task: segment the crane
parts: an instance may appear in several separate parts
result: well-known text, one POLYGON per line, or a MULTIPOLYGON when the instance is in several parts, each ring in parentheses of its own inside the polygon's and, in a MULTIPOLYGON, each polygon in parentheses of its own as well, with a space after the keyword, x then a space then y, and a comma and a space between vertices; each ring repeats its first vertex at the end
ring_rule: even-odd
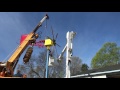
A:
POLYGON ((33 47, 36 40, 39 36, 40 35, 36 34, 37 31, 42 24, 46 19, 49 19, 49 16, 46 14, 38 24, 33 30, 33 31, 29 33, 26 37, 19 45, 15 51, 10 57, 7 61, 8 62, 0 62, 0 71, 5 68, 6 72, 7 73, 5 77, 12 77, 14 72, 14 70, 18 62, 21 55, 29 45, 30 43, 31 45, 32 46, 28 48, 25 55, 23 59, 24 63, 30 62, 29 61, 29 60, 33 51, 33 48, 31 47, 33 47))

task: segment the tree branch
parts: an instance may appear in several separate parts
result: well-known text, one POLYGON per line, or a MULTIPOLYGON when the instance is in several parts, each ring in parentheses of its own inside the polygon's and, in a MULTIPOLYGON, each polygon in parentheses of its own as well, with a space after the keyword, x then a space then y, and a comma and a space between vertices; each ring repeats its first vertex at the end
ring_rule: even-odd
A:
POLYGON ((32 71, 33 72, 39 77, 41 76, 35 71, 34 70, 31 64, 30 63, 30 67, 32 71))

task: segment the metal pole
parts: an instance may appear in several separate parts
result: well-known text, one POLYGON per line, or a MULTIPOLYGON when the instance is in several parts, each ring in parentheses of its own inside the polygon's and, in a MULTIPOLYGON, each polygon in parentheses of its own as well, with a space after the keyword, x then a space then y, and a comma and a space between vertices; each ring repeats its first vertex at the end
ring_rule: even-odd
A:
POLYGON ((68 30, 66 37, 67 41, 66 50, 66 61, 65 74, 65 78, 70 78, 70 68, 71 60, 72 52, 72 48, 73 44, 72 46, 72 41, 76 33, 72 31, 70 33, 68 30))
POLYGON ((48 78, 48 68, 49 56, 49 50, 47 50, 47 55, 46 66, 46 78, 48 78))
POLYGON ((70 78, 69 75, 70 77, 69 73, 70 74, 69 64, 68 63, 70 55, 69 50, 70 46, 70 42, 71 44, 69 37, 70 39, 70 32, 68 31, 66 36, 67 42, 66 48, 67 46, 66 51, 66 59, 65 72, 65 78, 70 78))
POLYGON ((68 74, 67 78, 70 78, 71 75, 70 70, 71 61, 69 59, 68 64, 68 74))

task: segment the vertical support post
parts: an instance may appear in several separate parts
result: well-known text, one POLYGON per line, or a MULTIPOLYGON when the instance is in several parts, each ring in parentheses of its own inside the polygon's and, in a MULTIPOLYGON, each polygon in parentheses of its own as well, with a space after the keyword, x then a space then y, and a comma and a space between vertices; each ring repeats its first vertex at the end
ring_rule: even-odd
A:
POLYGON ((65 69, 65 78, 70 78, 70 68, 71 60, 72 52, 72 48, 73 44, 72 46, 72 41, 76 33, 72 31, 70 32, 68 31, 66 36, 67 40, 66 51, 66 61, 65 66, 66 64, 65 69))
POLYGON ((47 55, 46 66, 46 76, 44 77, 48 78, 48 70, 49 72, 48 68, 49 56, 49 50, 47 50, 47 55))
POLYGON ((70 78, 71 75, 70 70, 71 61, 69 59, 68 61, 68 73, 67 78, 70 78))
POLYGON ((68 64, 70 57, 69 59, 70 55, 69 51, 70 47, 70 44, 71 42, 69 38, 70 38, 70 32, 68 30, 66 37, 67 41, 67 45, 65 46, 67 46, 66 51, 66 59, 65 66, 66 64, 65 69, 65 78, 70 78, 70 67, 69 62, 68 64))

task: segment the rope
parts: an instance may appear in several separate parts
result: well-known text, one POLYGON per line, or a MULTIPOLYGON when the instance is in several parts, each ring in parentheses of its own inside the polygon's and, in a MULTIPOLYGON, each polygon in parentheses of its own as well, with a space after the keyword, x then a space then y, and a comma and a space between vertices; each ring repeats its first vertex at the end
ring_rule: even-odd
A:
POLYGON ((10 52, 6 58, 1 62, 3 62, 7 61, 7 58, 17 49, 19 45, 14 49, 14 50, 10 52))
POLYGON ((47 37, 47 21, 46 19, 45 30, 45 37, 47 37))

